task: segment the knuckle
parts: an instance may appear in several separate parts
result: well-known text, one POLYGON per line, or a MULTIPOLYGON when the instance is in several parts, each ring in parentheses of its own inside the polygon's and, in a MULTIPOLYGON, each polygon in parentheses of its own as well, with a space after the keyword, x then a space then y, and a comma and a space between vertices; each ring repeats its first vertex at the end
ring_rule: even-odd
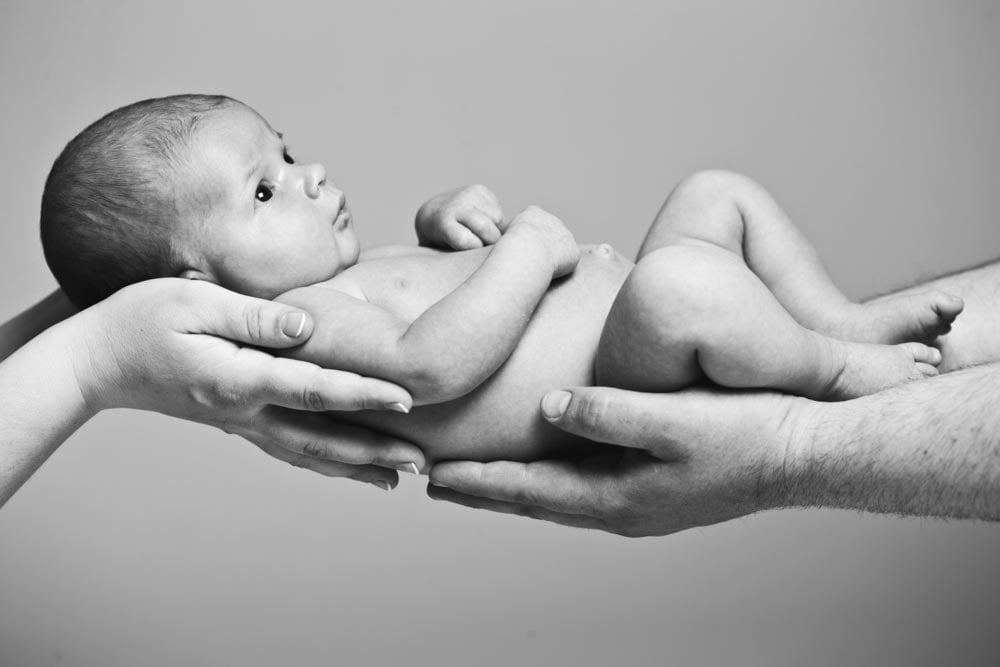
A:
POLYGON ((575 409, 572 414, 578 424, 587 430, 596 430, 604 425, 610 410, 610 400, 604 395, 600 393, 584 393, 572 402, 575 409))
POLYGON ((256 305, 246 305, 243 310, 243 316, 244 324, 249 339, 254 341, 261 340, 264 330, 263 313, 261 308, 256 307, 256 305))
POLYGON ((328 409, 326 397, 321 392, 314 388, 305 388, 301 394, 301 403, 306 410, 313 411, 323 411, 328 409))
POLYGON ((538 500, 537 494, 531 489, 526 487, 518 487, 512 494, 511 500, 515 503, 521 505, 534 507, 537 504, 538 500))
POLYGON ((316 440, 308 440, 303 443, 302 448, 302 454, 307 457, 318 459, 328 458, 330 451, 326 444, 326 443, 316 440))
POLYGON ((314 466, 313 461, 306 456, 290 456, 287 461, 289 465, 296 468, 308 470, 313 470, 314 466))

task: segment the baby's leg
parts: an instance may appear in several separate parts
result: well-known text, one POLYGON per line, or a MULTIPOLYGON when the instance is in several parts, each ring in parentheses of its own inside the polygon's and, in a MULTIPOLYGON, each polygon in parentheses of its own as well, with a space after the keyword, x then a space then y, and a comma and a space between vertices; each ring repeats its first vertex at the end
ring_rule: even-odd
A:
POLYGON ((596 383, 648 391, 670 391, 689 385, 704 376, 723 386, 749 388, 765 386, 819 399, 846 399, 870 393, 911 379, 936 374, 939 352, 918 342, 891 346, 839 341, 802 327, 778 302, 772 293, 735 253, 707 244, 677 244, 655 250, 642 258, 619 292, 604 327, 596 361, 596 383))
POLYGON ((675 188, 660 211, 640 250, 639 259, 656 249, 673 244, 710 244, 730 251, 741 257, 791 315, 805 327, 837 338, 867 342, 892 343, 913 340, 928 341, 947 332, 962 308, 961 300, 936 291, 882 299, 862 305, 852 303, 835 287, 823 268, 816 252, 766 190, 746 176, 724 171, 705 171, 691 176, 675 188))

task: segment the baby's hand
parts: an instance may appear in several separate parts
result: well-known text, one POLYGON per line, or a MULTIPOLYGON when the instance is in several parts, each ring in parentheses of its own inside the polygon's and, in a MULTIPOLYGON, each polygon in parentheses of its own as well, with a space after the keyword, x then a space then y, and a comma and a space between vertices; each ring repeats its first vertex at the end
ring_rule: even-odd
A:
POLYGON ((495 194, 484 185, 474 185, 446 192, 431 198, 417 211, 415 227, 420 245, 464 250, 477 248, 496 243, 505 227, 501 208, 495 194))
POLYGON ((536 235, 551 254, 553 265, 553 279, 573 272, 580 258, 579 248, 572 234, 559 218, 537 206, 529 206, 512 220, 509 227, 509 233, 519 233, 528 232, 536 235))

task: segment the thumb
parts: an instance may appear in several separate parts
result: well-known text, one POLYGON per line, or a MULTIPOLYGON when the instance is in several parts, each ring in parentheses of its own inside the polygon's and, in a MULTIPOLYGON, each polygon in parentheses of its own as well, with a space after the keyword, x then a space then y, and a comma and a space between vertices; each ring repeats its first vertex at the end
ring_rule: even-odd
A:
POLYGON ((269 348, 284 348, 300 345, 308 339, 313 331, 313 321, 310 315, 301 309, 291 306, 253 297, 244 296, 217 286, 202 282, 208 288, 209 298, 201 300, 206 312, 197 332, 214 335, 242 343, 269 348))
POLYGON ((644 393, 604 387, 580 387, 569 390, 554 390, 545 395, 541 402, 541 409, 544 416, 551 424, 565 431, 593 441, 633 448, 649 449, 654 447, 661 448, 669 438, 671 427, 669 395, 644 393))

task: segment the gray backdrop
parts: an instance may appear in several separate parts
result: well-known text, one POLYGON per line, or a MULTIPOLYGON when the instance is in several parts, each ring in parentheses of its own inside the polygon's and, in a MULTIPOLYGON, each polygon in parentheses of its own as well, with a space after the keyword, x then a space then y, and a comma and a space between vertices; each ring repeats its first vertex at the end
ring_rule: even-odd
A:
MULTIPOLYGON (((632 254, 663 198, 678 179, 701 167, 727 167, 747 172, 769 186, 819 249, 834 277, 850 295, 863 296, 991 258, 1000 250, 997 192, 1000 175, 1000 4, 985 2, 704 2, 674 3, 604 2, 17 2, 0 3, 0 177, 6 197, 0 257, 0 318, 11 316, 53 288, 37 241, 37 205, 49 164, 72 134, 109 109, 140 98, 189 91, 226 93, 246 100, 286 133, 295 156, 323 161, 350 198, 364 243, 408 242, 415 208, 433 193, 475 181, 492 186, 510 214, 533 202, 560 214, 584 242, 606 241, 632 254)), ((114 410, 82 428, 0 513, 0 663, 14 665, 535 664, 876 665, 998 664, 1000 530, 996 526, 815 511, 778 511, 663 539, 630 540, 429 502, 422 478, 405 477, 394 494, 289 468, 230 435, 153 414, 114 410)))

